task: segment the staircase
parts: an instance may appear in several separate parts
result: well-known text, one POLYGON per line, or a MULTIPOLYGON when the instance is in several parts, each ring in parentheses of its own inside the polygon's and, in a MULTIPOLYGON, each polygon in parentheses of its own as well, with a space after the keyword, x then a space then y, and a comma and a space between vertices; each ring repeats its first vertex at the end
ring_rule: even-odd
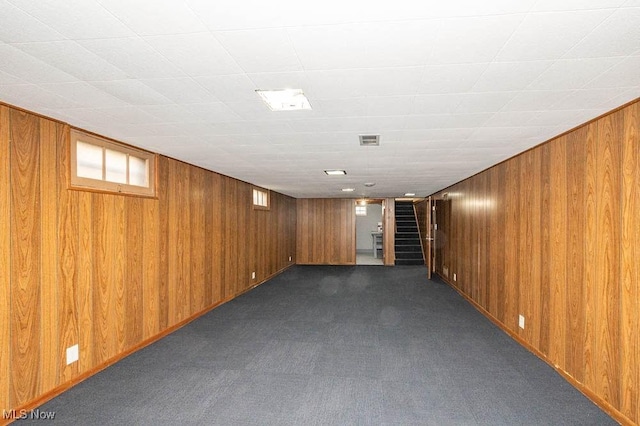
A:
POLYGON ((395 219, 396 223, 395 244, 395 265, 425 265, 424 261, 417 223, 412 202, 401 202, 395 201, 395 219))

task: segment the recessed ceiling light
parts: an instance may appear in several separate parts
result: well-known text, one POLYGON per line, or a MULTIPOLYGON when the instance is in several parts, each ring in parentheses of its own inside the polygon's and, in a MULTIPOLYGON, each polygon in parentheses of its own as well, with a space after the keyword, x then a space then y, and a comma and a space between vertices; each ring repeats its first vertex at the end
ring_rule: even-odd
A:
POLYGON ((343 188, 342 191, 345 192, 351 192, 355 191, 355 188, 343 188))
POLYGON ((256 90, 257 93, 269 107, 272 111, 311 110, 311 105, 301 89, 280 89, 278 90, 256 90))
POLYGON ((415 196, 415 193, 405 193, 404 196, 411 197, 415 196))
POLYGON ((346 175, 346 171, 344 170, 324 170, 324 173, 331 176, 338 175, 346 175))
POLYGON ((368 182, 363 184, 365 185, 363 186, 367 187, 371 187, 375 186, 375 183, 373 182, 368 182))

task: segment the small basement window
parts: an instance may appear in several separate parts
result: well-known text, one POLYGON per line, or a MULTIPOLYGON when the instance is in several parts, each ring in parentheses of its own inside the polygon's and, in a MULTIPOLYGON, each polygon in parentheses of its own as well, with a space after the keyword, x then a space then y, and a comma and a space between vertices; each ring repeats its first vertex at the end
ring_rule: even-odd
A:
POLYGON ((155 154, 72 129, 71 134, 70 164, 71 172, 71 178, 70 185, 72 189, 82 189, 152 197, 156 196, 155 181, 156 155, 155 154))
POLYGON ((269 210, 269 192, 266 190, 255 188, 253 188, 253 205, 254 209, 260 209, 269 210))
POLYGON ((356 205, 355 208, 355 212, 356 216, 366 216, 367 214, 367 206, 365 205, 356 205))

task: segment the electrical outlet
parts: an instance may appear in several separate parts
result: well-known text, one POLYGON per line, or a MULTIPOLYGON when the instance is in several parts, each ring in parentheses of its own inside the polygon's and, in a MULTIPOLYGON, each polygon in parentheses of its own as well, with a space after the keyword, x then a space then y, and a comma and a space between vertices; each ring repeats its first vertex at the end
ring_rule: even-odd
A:
POLYGON ((457 275, 455 272, 453 275, 453 280, 456 281, 457 281, 457 275))
POLYGON ((525 317, 523 315, 519 315, 519 327, 522 329, 526 328, 525 327, 525 317))
POLYGON ((251 277, 253 279, 257 278, 256 277, 256 273, 254 272, 252 272, 251 277))
POLYGON ((289 256, 288 259, 290 261, 292 261, 292 256, 289 256))
POLYGON ((66 349, 66 361, 67 365, 68 365, 79 360, 79 349, 78 344, 76 344, 66 349))

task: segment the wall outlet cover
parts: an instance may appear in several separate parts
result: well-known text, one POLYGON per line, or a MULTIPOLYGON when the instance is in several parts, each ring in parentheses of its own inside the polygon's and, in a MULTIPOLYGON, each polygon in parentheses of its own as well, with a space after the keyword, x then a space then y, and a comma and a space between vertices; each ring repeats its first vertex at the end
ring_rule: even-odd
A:
POLYGON ((523 315, 519 315, 519 327, 522 329, 526 328, 525 327, 525 317, 523 315))
POLYGON ((78 344, 76 344, 66 349, 66 359, 67 365, 68 365, 79 360, 79 349, 78 344))
POLYGON ((252 272, 251 277, 253 279, 257 278, 256 277, 256 273, 254 272, 252 272))

